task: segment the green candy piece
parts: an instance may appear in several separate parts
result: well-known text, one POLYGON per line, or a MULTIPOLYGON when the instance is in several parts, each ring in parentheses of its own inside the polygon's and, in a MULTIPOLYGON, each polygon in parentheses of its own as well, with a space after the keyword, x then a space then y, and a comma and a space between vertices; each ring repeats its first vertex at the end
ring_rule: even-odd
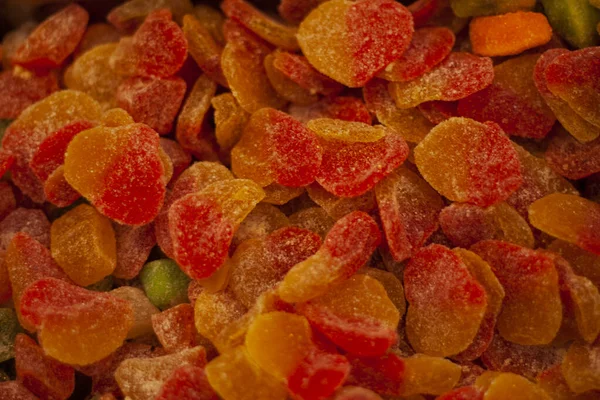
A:
MULTIPOLYGON (((541 0, 546 15, 553 29, 564 39, 577 48, 582 48, 597 45, 600 38, 596 31, 597 24, 600 22, 600 11, 592 6, 589 0, 541 0)), ((593 1, 598 3, 598 0, 593 1)))
POLYGON ((477 16, 485 16, 501 14, 523 10, 529 10, 533 9, 536 3, 536 0, 451 0, 450 4, 455 15, 462 18, 477 16))
POLYGON ((7 308, 0 308, 0 363, 11 359, 15 357, 14 346, 15 337, 21 330, 17 317, 13 309, 7 308))
POLYGON ((150 301, 157 307, 164 310, 165 309, 187 301, 187 290, 190 280, 190 278, 182 272, 179 266, 172 259, 160 259, 146 264, 143 268, 140 274, 140 279, 145 292, 150 301))

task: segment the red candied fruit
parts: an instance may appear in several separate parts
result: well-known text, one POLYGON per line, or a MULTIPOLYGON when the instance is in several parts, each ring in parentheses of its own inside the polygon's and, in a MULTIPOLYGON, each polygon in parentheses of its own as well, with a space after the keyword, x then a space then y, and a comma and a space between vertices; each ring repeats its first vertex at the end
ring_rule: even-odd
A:
MULTIPOLYGON (((112 68, 124 75, 137 75, 147 77, 166 77, 174 75, 183 65, 187 57, 187 41, 181 28, 172 19, 171 12, 166 9, 160 9, 152 12, 147 16, 144 22, 132 37, 122 38, 110 61, 112 68)), ((169 103, 165 100, 164 105, 169 103)))
POLYGON ((343 86, 330 78, 322 74, 314 69, 305 57, 287 52, 274 52, 273 67, 303 88, 307 90, 312 94, 316 93, 328 96, 337 94, 343 90, 343 86))
POLYGON ((418 78, 429 71, 441 62, 450 54, 455 42, 455 37, 452 31, 444 27, 429 27, 416 30, 413 35, 412 40, 410 45, 400 58, 388 65, 378 76, 391 81, 409 81, 418 78))
POLYGON ((305 123, 313 119, 322 118, 326 118, 339 119, 347 121, 362 122, 368 124, 372 124, 372 118, 364 102, 355 97, 345 96, 337 96, 332 98, 327 97, 322 99, 316 103, 306 106, 294 105, 293 103, 289 108, 289 112, 292 116, 305 123))
POLYGON ((172 235, 174 256, 183 271, 194 279, 201 279, 206 278, 213 274, 224 262, 228 253, 229 245, 233 237, 234 229, 232 222, 227 219, 218 203, 199 194, 192 193, 183 197, 175 202, 168 211, 169 229, 176 236, 172 235))
POLYGON ((298 366, 287 379, 287 385, 288 389, 297 400, 324 400, 329 398, 345 381, 350 371, 350 365, 346 357, 339 354, 333 354, 314 349, 301 362, 298 366))
POLYGON ((509 135, 539 139, 545 137, 554 125, 555 119, 549 117, 537 109, 526 100, 519 96, 511 90, 495 84, 493 84, 459 101, 458 106, 458 114, 481 122, 494 121, 509 135))
POLYGON ((154 78, 134 77, 127 80, 120 85, 117 91, 116 96, 118 106, 128 112, 133 118, 137 122, 145 123, 162 135, 168 134, 172 130, 173 124, 183 100, 186 89, 186 85, 183 79, 175 77, 160 79, 154 78))
POLYGON ((406 160, 409 149, 404 139, 393 131, 387 129, 386 136, 374 142, 347 142, 339 140, 330 140, 320 139, 320 143, 323 149, 323 156, 320 170, 316 178, 317 182, 330 193, 342 197, 353 197, 362 195, 371 189, 380 181, 406 160))
POLYGON ((67 399, 73 392, 75 385, 75 379, 73 367, 61 363, 45 355, 43 351, 34 340, 23 334, 18 334, 15 340, 15 354, 17 378, 26 387, 33 393, 41 398, 54 399, 67 399))
POLYGON ((408 340, 416 351, 435 356, 447 356, 456 354, 466 349, 477 334, 487 306, 487 296, 484 288, 473 277, 461 259, 454 252, 443 246, 434 244, 419 250, 410 260, 404 272, 405 294, 409 305, 406 320, 406 328, 408 340))
POLYGON ((59 89, 58 81, 55 73, 39 76, 29 73, 17 73, 17 70, 0 72, 0 119, 16 119, 24 109, 59 89))
POLYGON ((19 65, 29 68, 50 69, 60 66, 65 59, 73 52, 84 34, 88 22, 89 16, 86 10, 75 4, 71 4, 47 19, 36 28, 19 48, 12 57, 13 64, 19 65))
POLYGON ((353 2, 346 0, 335 0, 335 1, 323 3, 309 14, 300 25, 297 36, 299 44, 310 63, 320 72, 349 87, 361 87, 391 62, 400 57, 410 43, 414 29, 411 13, 402 4, 389 0, 364 0, 353 2))
POLYGON ((181 400, 185 399, 204 400, 218 400, 219 396, 215 393, 206 377, 203 368, 189 364, 176 369, 171 375, 163 384, 161 390, 154 400, 181 400))
POLYGON ((479 91, 490 85, 493 81, 494 75, 492 60, 486 57, 478 57, 468 53, 452 52, 447 58, 433 69, 416 79, 406 82, 391 82, 390 91, 398 107, 403 108, 411 108, 425 102, 437 100, 448 101, 459 100, 479 91))
POLYGON ((422 246, 429 237, 438 227, 438 215, 443 206, 443 201, 440 195, 415 173, 405 168, 400 168, 393 172, 375 187, 375 192, 380 216, 390 252, 396 261, 402 261, 409 257, 422 246))
POLYGON ((88 121, 76 121, 66 125, 47 136, 37 149, 30 162, 30 167, 36 175, 42 182, 46 181, 55 170, 64 163, 65 153, 70 142, 79 132, 92 128, 94 124, 88 121))
POLYGON ((294 118, 280 111, 269 108, 264 108, 252 114, 250 120, 246 126, 242 137, 232 152, 232 169, 237 176, 252 179, 262 186, 266 186, 274 182, 288 187, 299 187, 307 185, 313 182, 321 164, 321 154, 318 141, 314 133, 294 118))

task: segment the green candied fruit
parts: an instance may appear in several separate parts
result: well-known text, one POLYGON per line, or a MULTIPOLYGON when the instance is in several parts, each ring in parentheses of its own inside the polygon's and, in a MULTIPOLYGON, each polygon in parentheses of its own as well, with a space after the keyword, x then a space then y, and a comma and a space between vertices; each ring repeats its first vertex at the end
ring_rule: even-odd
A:
POLYGON ((187 290, 190 280, 181 270, 177 263, 170 259, 160 259, 146 264, 143 268, 140 274, 140 279, 146 295, 155 306, 163 310, 176 305, 187 301, 187 290))
POLYGON ((450 4, 456 16, 464 18, 476 16, 484 16, 501 14, 523 10, 530 10, 534 8, 537 0, 451 0, 450 4))
POLYGON ((8 360, 14 358, 14 343, 16 335, 21 331, 16 315, 13 309, 7 308, 0 308, 0 363, 8 360))
MULTIPOLYGON (((599 37, 596 31, 596 27, 600 20, 600 11, 592 6, 589 0, 541 0, 546 15, 553 29, 564 39, 577 48, 581 48, 598 45, 599 37)), ((592 0, 595 2, 600 2, 597 0, 592 0)))

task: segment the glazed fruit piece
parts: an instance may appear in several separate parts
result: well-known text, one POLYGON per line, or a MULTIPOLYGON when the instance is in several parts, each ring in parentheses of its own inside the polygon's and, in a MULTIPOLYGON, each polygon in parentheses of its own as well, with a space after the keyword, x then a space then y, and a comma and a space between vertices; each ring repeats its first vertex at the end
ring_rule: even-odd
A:
POLYGON ((483 124, 464 118, 452 118, 437 125, 430 133, 415 149, 416 164, 425 180, 441 194, 453 201, 466 202, 481 206, 489 206, 503 201, 519 188, 523 181, 520 163, 514 148, 499 126, 490 122, 483 124))
POLYGON ((45 354, 65 363, 85 365, 97 361, 111 353, 122 344, 133 322, 133 311, 127 302, 110 295, 87 290, 53 278, 46 278, 37 281, 29 286, 22 294, 19 305, 24 322, 37 328, 45 354))
POLYGON ((600 385, 598 379, 598 367, 593 361, 597 355, 599 350, 597 346, 587 344, 573 343, 568 351, 561 366, 561 370, 566 381, 570 389, 577 394, 591 390, 596 390, 600 389, 600 385))
POLYGON ((298 121, 286 114, 274 109, 264 108, 252 114, 239 142, 232 150, 232 171, 239 177, 253 180, 261 186, 266 186, 274 182, 281 185, 295 187, 304 186, 313 182, 321 164, 321 156, 318 141, 313 131, 307 129, 298 121))
POLYGON ((491 59, 484 57, 478 57, 468 53, 452 52, 445 60, 432 70, 418 78, 408 82, 394 82, 390 84, 390 92, 399 108, 409 108, 417 106, 422 103, 435 100, 452 101, 464 98, 483 89, 492 83, 494 75, 491 59))
POLYGON ((454 245, 464 248, 468 248, 482 240, 500 240, 517 244, 524 247, 534 248, 534 238, 530 227, 525 219, 519 215, 517 211, 506 203, 501 203, 485 208, 467 204, 459 204, 455 203, 443 209, 440 215, 440 221, 441 229, 454 245))
POLYGON ((363 212, 353 212, 338 220, 328 233, 323 244, 315 254, 293 267, 287 274, 278 288, 278 294, 285 301, 290 303, 307 301, 325 293, 330 288, 348 278, 366 262, 380 242, 380 232, 373 219, 363 212))
POLYGON ((12 63, 33 69, 50 69, 60 66, 65 59, 74 51, 85 31, 89 17, 87 11, 78 5, 72 4, 48 18, 34 30, 12 56, 12 63))
POLYGON ((21 74, 16 68, 12 71, 6 70, 0 74, 0 86, 1 90, 0 99, 0 118, 5 119, 16 119, 24 109, 59 89, 56 74, 51 73, 44 76, 39 76, 23 71, 21 74))
POLYGON ((470 24, 469 35, 474 53, 486 56, 501 56, 518 54, 528 49, 546 44, 551 39, 552 29, 545 16, 540 13, 518 11, 495 16, 474 18, 470 24))
POLYGON ((407 336, 412 346, 419 352, 434 356, 445 356, 457 354, 467 348, 479 330, 487 305, 487 296, 485 290, 470 274, 467 268, 460 258, 450 250, 440 245, 431 245, 418 251, 411 259, 404 272, 406 296, 409 305, 406 320, 407 336))
POLYGON ((74 371, 72 367, 61 363, 45 355, 42 350, 34 340, 23 334, 19 334, 16 338, 15 343, 17 379, 33 393, 42 398, 67 399, 73 392, 75 385, 74 371))
POLYGON ((320 72, 339 82, 351 87, 361 87, 391 62, 400 57, 408 47, 414 30, 411 14, 403 5, 387 0, 379 0, 375 2, 361 1, 354 3, 344 0, 337 0, 320 5, 302 21, 297 34, 298 42, 309 62, 320 72), (365 47, 364 37, 370 38, 365 47))
POLYGON ((152 12, 147 16, 144 22, 132 37, 125 37, 121 39, 118 46, 110 58, 110 67, 120 74, 129 76, 134 75, 149 77, 167 77, 176 73, 182 66, 187 55, 187 41, 182 30, 172 19, 171 11, 165 9, 160 9, 152 12))
POLYGON ((116 264, 116 244, 115 235, 109 219, 103 216, 90 206, 82 204, 53 222, 51 230, 51 249, 54 259, 74 282, 83 287, 97 282, 114 271, 116 264))
POLYGON ((124 360, 115 371, 115 377, 122 392, 134 400, 140 400, 149 398, 153 398, 159 394, 161 389, 162 384, 166 382, 174 371, 183 366, 191 366, 204 367, 206 364, 206 353, 203 347, 199 346, 191 349, 183 350, 177 353, 153 358, 132 358, 124 360), (139 376, 144 376, 145 378, 140 381, 139 376))
POLYGON ((598 232, 597 226, 600 220, 600 208, 596 203, 578 196, 565 194, 556 193, 547 196, 533 203, 529 208, 529 219, 532 225, 541 230, 555 237, 577 245, 586 250, 600 255, 600 246, 597 232, 598 232))
POLYGON ((439 213, 443 206, 442 198, 421 178, 413 172, 405 168, 399 168, 387 177, 376 186, 375 191, 380 215, 388 246, 392 255, 396 261, 402 261, 410 256, 425 243, 429 236, 438 228, 437 219, 439 213))
POLYGON ((146 264, 141 271, 139 277, 143 288, 147 296, 154 305, 161 309, 166 309, 177 305, 186 301, 187 293, 187 288, 189 284, 189 278, 181 271, 179 267, 173 260, 167 259, 159 259, 146 264))
POLYGON ((186 365, 177 368, 163 384, 159 394, 156 398, 158 400, 174 400, 189 397, 199 400, 217 400, 219 398, 210 385, 203 369, 194 365, 186 365))
POLYGON ((546 14, 554 30, 558 32, 560 36, 576 47, 580 48, 597 45, 598 39, 595 30, 596 25, 600 20, 600 13, 592 5, 599 6, 595 0, 568 0, 563 2, 554 0, 541 0, 546 14))
POLYGON ((327 293, 298 306, 299 312, 306 316, 312 325, 320 331, 334 343, 346 351, 361 356, 382 356, 396 340, 396 330, 400 317, 398 310, 388 297, 384 288, 377 280, 366 275, 356 274, 331 290, 327 293))
POLYGON ((492 270, 502 285, 506 293, 502 310, 498 316, 497 329, 504 338, 515 343, 525 345, 540 345, 550 343, 556 335, 560 326, 562 318, 562 307, 558 287, 558 276, 551 258, 538 252, 505 242, 489 240, 477 243, 470 249, 491 265, 492 270))

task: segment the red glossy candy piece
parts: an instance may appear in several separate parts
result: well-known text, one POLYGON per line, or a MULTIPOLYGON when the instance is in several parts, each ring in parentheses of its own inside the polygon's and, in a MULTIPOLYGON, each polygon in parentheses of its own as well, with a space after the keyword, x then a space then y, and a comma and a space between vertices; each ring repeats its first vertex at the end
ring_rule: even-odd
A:
POLYGON ((17 381, 5 381, 0 383, 0 398, 8 400, 39 400, 39 398, 32 393, 21 383, 17 381))
POLYGON ((443 201, 437 192, 415 173, 405 168, 400 168, 395 171, 377 185, 375 189, 379 212, 390 253, 396 261, 402 261, 410 256, 421 247, 429 237, 438 227, 437 218, 443 206, 443 201))
POLYGON ((161 149, 165 152, 171 161, 173 168, 173 174, 171 178, 170 183, 175 181, 192 162, 192 156, 187 152, 183 148, 179 143, 173 140, 165 138, 161 138, 159 139, 161 149))
POLYGON ((303 88, 307 90, 312 94, 316 93, 328 96, 337 94, 343 90, 343 86, 337 82, 320 73, 314 69, 305 57, 291 53, 282 51, 274 53, 273 67, 303 88))
POLYGON ((551 258, 541 253, 506 242, 491 240, 479 242, 470 249, 489 263, 494 273, 504 288, 506 295, 501 312, 498 317, 497 328, 503 338, 522 345, 539 345, 551 343, 560 327, 562 318, 562 308, 558 284, 558 276, 551 258))
POLYGON ((43 69, 48 69, 60 66, 65 59, 73 52, 84 34, 88 22, 89 16, 86 10, 75 4, 71 4, 62 10, 51 16, 42 23, 32 32, 21 46, 12 57, 13 64, 20 65, 32 69, 38 68, 43 69))
POLYGON ((358 269, 364 265, 380 242, 381 238, 376 222, 367 214, 356 210, 339 219, 328 233, 321 248, 312 256, 300 263, 295 265, 287 274, 278 288, 278 293, 283 300, 289 303, 307 301, 325 293, 332 287, 353 275, 358 269))
POLYGON ((67 182, 67 181, 64 175, 64 166, 57 167, 54 171, 47 179, 44 184, 44 193, 48 201, 49 202, 59 207, 66 207, 72 204, 82 196, 67 182))
POLYGON ((406 50, 401 57, 387 66, 384 71, 379 74, 379 77, 392 81, 409 81, 418 78, 429 71, 441 62, 450 54, 455 42, 455 37, 453 33, 450 29, 443 27, 429 27, 419 29, 414 32, 410 46, 406 50))
POLYGON ((330 3, 323 4, 313 11, 305 18, 300 26, 297 37, 304 54, 312 65, 322 73, 350 87, 361 87, 391 62, 400 57, 410 43, 414 29, 411 14, 404 6, 394 1, 384 0, 351 2, 346 0, 338 0, 330 3))
POLYGON ((68 398, 73 392, 75 385, 75 379, 73 367, 61 363, 45 355, 42 349, 34 340, 23 334, 18 334, 15 340, 15 355, 17 378, 26 387, 33 393, 41 398, 64 400, 68 398))
POLYGON ((407 82, 394 82, 390 84, 390 92, 399 108, 411 108, 425 102, 436 100, 451 101, 459 100, 479 91, 490 85, 495 77, 491 59, 486 57, 480 57, 467 53, 452 52, 447 58, 434 69, 414 80, 407 82))
MULTIPOLYGON (((201 75, 195 82, 185 102, 177 119, 176 136, 177 142, 185 149, 197 154, 201 154, 203 144, 201 142, 203 134, 202 129, 204 122, 206 113, 210 107, 211 101, 217 89, 217 85, 207 75, 201 75)), ((172 110, 176 114, 177 110, 172 110)))
POLYGON ((167 352, 172 353, 176 353, 187 348, 191 348, 195 346, 197 334, 194 323, 194 307, 188 303, 183 303, 168 309, 158 314, 152 315, 152 327, 159 341, 167 352))
POLYGON ((56 169, 64 163, 65 153, 70 142, 79 132, 92 128, 94 124, 88 121, 76 121, 66 125, 49 135, 42 141, 30 162, 30 167, 39 179, 44 182, 56 169))
POLYGON ((102 359, 118 348, 124 340, 133 322, 133 311, 128 302, 108 294, 90 291, 54 278, 44 278, 33 283, 23 292, 20 302, 21 315, 25 323, 35 326, 46 354, 60 361, 70 364, 88 364, 102 359))
POLYGON ((600 128, 600 111, 597 106, 600 101, 600 62, 600 47, 590 47, 560 55, 551 62, 545 70, 546 83, 551 92, 569 104, 571 108, 585 120, 600 128))
POLYGON ((168 134, 172 130, 173 124, 183 100, 186 89, 186 85, 183 79, 176 77, 159 79, 155 78, 134 77, 127 80, 120 85, 116 93, 117 105, 127 111, 133 118, 137 122, 145 123, 162 135, 168 134))
POLYGON ((401 395, 404 390, 406 378, 406 367, 403 359, 393 352, 391 352, 383 356, 370 358, 347 355, 352 367, 347 383, 367 388, 383 395, 401 395))
POLYGON ((433 244, 418 251, 411 259, 404 272, 405 294, 409 304, 406 325, 407 337, 413 347, 418 352, 436 356, 446 356, 456 354, 466 349, 477 334, 487 306, 487 296, 485 290, 471 275, 462 260, 454 253, 445 247, 433 244))
POLYGON ((132 130, 127 141, 127 147, 117 158, 115 163, 104 178, 104 187, 102 193, 92 200, 95 206, 100 212, 118 222, 136 226, 145 224, 153 220, 161 208, 165 194, 164 167, 158 155, 159 144, 156 132, 141 124, 128 126, 137 128, 132 130))
POLYGON ((311 324, 335 344, 349 353, 367 357, 374 357, 384 355, 397 339, 396 329, 400 318, 398 310, 388 297, 384 288, 376 279, 362 274, 356 274, 333 288, 329 292, 306 303, 297 306, 299 312, 308 318, 311 324))
POLYGON ((213 274, 225 261, 234 232, 234 223, 226 217, 221 207, 216 201, 203 196, 201 194, 188 194, 172 204, 168 212, 169 228, 173 242, 173 250, 175 258, 183 271, 194 279, 201 279, 206 278, 213 274))
POLYGON ((321 155, 318 142, 314 133, 292 117, 278 110, 267 108, 263 108, 252 115, 245 129, 242 137, 232 151, 232 171, 239 177, 252 179, 263 187, 275 182, 283 186, 298 187, 307 185, 313 182, 321 164, 321 155))
POLYGON ((554 94, 549 88, 546 75, 546 71, 549 65, 559 57, 569 53, 568 49, 559 48, 547 50, 540 56, 534 70, 534 82, 539 92, 542 96, 549 107, 553 112, 558 120, 565 129, 581 142, 587 142, 596 139, 600 134, 600 128, 597 126, 587 121, 581 116, 564 100, 560 97, 554 94))
POLYGON ((350 371, 350 364, 344 356, 337 354, 328 353, 315 349, 309 355, 305 357, 294 371, 287 379, 287 383, 288 389, 295 399, 304 400, 324 400, 329 398, 345 381, 350 371))
POLYGON ((530 379, 534 379, 539 373, 560 362, 562 358, 562 352, 559 348, 555 348, 551 346, 531 346, 521 345, 505 340, 498 334, 496 334, 487 350, 482 354, 481 359, 484 365, 492 371, 510 372, 524 376, 530 379))
POLYGON ((373 142, 347 142, 339 140, 320 140, 323 151, 323 157, 320 170, 316 179, 321 186, 334 195, 342 197, 353 197, 362 195, 371 189, 381 180, 404 162, 408 155, 408 146, 402 137, 388 129, 385 137, 373 142))
POLYGON ((247 2, 243 0, 226 0, 221 4, 221 8, 226 16, 236 21, 255 34, 266 41, 280 48, 293 51, 298 49, 298 44, 296 40, 296 29, 292 27, 288 27, 270 18, 247 2))
POLYGON ((135 227, 117 224, 113 224, 115 232, 116 244, 117 263, 112 275, 120 279, 132 279, 136 277, 146 262, 150 253, 156 242, 154 228, 151 224, 135 227))
MULTIPOLYGON (((65 273, 56 263, 53 259, 50 252, 46 247, 26 233, 17 233, 13 238, 7 251, 5 260, 12 289, 12 296, 14 304, 19 304, 23 292, 29 285, 42 278, 50 277, 62 280, 66 282, 71 282, 65 273)), ((33 331, 34 327, 22 318, 18 306, 16 310, 20 321, 24 328, 33 331)))
MULTIPOLYGON (((168 77, 174 75, 183 65, 187 56, 187 41, 181 28, 172 19, 171 12, 166 9, 160 9, 152 12, 147 16, 144 22, 132 37, 122 38, 119 45, 111 57, 111 66, 119 73, 126 75, 137 75, 147 77, 168 77)), ((162 105, 167 105, 169 101, 165 101, 162 105)))
POLYGON ((13 238, 17 233, 22 232, 27 234, 32 238, 38 241, 44 246, 48 248, 50 245, 50 224, 45 214, 40 210, 17 208, 5 217, 0 223, 0 251, 5 251, 8 247, 13 238))
POLYGON ((551 138, 545 153, 545 158, 549 166, 559 174, 569 179, 578 180, 589 176, 600 171, 600 158, 599 154, 600 144, 600 138, 584 143, 582 143, 572 136, 566 133, 563 129, 559 129, 556 135, 551 138))
POLYGON ((436 125, 444 121, 453 117, 457 117, 458 115, 457 106, 458 108, 458 102, 434 101, 430 101, 419 104, 418 108, 425 117, 432 123, 436 125))
POLYGON ((162 388, 154 400, 182 400, 186 399, 203 400, 218 400, 219 396, 215 393, 207 379, 203 368, 191 364, 185 365, 175 370, 167 380, 163 383, 162 388))
POLYGON ((274 288, 291 268, 314 254, 321 245, 320 237, 314 233, 307 230, 295 227, 284 227, 273 232, 261 240, 257 238, 242 242, 230 260, 232 269, 230 279, 230 286, 233 292, 240 301, 249 308, 253 306, 261 294, 274 288))
POLYGON ((24 109, 59 89, 58 82, 56 74, 52 73, 46 75, 40 76, 27 72, 17 72, 17 69, 12 71, 5 71, 0 74, 0 119, 16 119, 24 109))
POLYGON ((517 211, 504 202, 485 208, 469 204, 455 203, 443 209, 440 215, 440 225, 445 234, 456 247, 468 248, 480 241, 493 239, 502 240, 530 248, 534 248, 534 237, 526 220, 519 215, 517 211))
POLYGON ((170 258, 174 258, 173 245, 169 231, 168 212, 171 205, 177 200, 188 194, 194 193, 200 191, 210 184, 222 180, 229 180, 234 178, 230 171, 221 164, 208 162, 199 162, 194 164, 184 171, 180 177, 174 182, 172 189, 167 195, 162 209, 154 222, 155 231, 157 242, 164 253, 170 258))
POLYGON ((414 150, 417 167, 427 182, 442 195, 453 201, 466 202, 485 207, 503 201, 519 188, 523 181, 519 159, 511 142, 498 125, 490 121, 484 124, 465 118, 452 118, 436 126, 414 150))
POLYGON ((364 102, 357 98, 346 96, 337 96, 333 98, 324 98, 317 102, 308 106, 301 106, 292 104, 289 108, 289 113, 294 117, 304 123, 316 118, 326 118, 339 119, 347 121, 362 122, 368 124, 372 124, 372 118, 364 102))
POLYGON ((481 122, 494 121, 509 135, 539 139, 546 136, 554 124, 555 120, 540 112, 535 107, 512 91, 497 84, 493 84, 459 101, 458 110, 459 115, 473 119, 481 122), (513 112, 516 108, 520 112, 513 112))

